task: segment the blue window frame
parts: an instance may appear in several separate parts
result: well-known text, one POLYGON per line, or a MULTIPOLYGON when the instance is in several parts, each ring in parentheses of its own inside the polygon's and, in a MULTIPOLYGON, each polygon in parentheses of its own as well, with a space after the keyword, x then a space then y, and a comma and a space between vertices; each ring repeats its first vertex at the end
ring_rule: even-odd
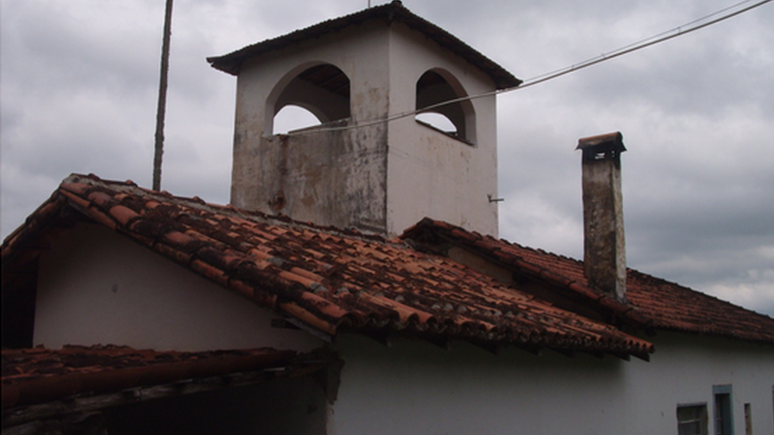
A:
POLYGON ((732 385, 713 385, 714 407, 714 421, 715 435, 733 435, 733 422, 732 389, 732 385))

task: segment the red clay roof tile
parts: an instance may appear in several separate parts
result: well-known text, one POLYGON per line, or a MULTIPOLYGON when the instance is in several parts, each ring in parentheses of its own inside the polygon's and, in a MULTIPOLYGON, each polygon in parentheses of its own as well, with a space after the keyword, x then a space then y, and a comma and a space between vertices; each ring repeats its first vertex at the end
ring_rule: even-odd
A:
MULTIPOLYGON (((84 217, 118 230, 120 234, 143 242, 151 249, 230 289, 248 297, 258 304, 296 318, 331 335, 343 328, 355 331, 413 335, 429 339, 456 339, 522 346, 540 346, 569 351, 599 351, 647 357, 654 347, 647 341, 631 336, 610 325, 557 308, 544 301, 444 257, 417 251, 401 240, 386 240, 378 236, 321 228, 255 212, 248 212, 155 192, 118 182, 104 181, 92 176, 73 175, 65 180, 49 202, 32 215, 28 223, 5 240, 2 251, 4 281, 26 265, 18 262, 49 229, 74 224, 73 220, 56 224, 59 211, 72 204, 84 217), (128 213, 110 214, 120 204, 138 215, 126 220, 128 213), (88 208, 81 203, 89 198, 99 199, 88 201, 88 208)), ((554 264, 550 261, 535 261, 546 256, 531 250, 526 258, 520 247, 483 237, 489 249, 497 247, 496 253, 524 263, 513 267, 535 267, 535 273, 545 274, 554 264)), ((437 228, 464 234, 463 230, 438 222, 437 228)), ((480 235, 463 238, 477 244, 483 239, 480 235)))
POLYGON ((478 254, 512 270, 539 278, 550 284, 563 288, 618 315, 650 328, 714 335, 762 343, 774 343, 774 319, 745 309, 680 285, 628 269, 626 297, 629 303, 622 303, 589 287, 582 262, 569 258, 529 248, 502 240, 486 238, 486 245, 478 242, 470 243, 471 237, 460 235, 464 230, 443 222, 425 219, 406 231, 401 237, 417 243, 427 242, 431 245, 439 243, 450 243, 465 247, 478 254))

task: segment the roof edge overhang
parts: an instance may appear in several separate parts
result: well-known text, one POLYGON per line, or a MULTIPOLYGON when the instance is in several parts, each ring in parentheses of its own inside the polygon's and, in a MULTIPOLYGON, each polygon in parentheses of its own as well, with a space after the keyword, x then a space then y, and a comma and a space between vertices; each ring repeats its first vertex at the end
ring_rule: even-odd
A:
POLYGON ((370 20, 380 20, 389 25, 395 22, 399 22, 421 33, 455 55, 467 61, 486 74, 493 82, 498 90, 511 89, 519 86, 522 81, 493 61, 445 30, 411 12, 397 0, 390 3, 370 8, 348 15, 326 21, 279 37, 266 40, 224 55, 208 57, 207 60, 214 68, 232 75, 238 75, 242 65, 247 59, 255 57, 342 30, 348 27, 358 25, 370 20))
POLYGON ((340 363, 338 355, 322 348, 307 353, 267 348, 188 352, 170 351, 136 350, 125 346, 97 345, 92 347, 70 346, 55 350, 42 348, 3 350, 3 371, 17 374, 3 378, 2 404, 4 429, 38 419, 77 413, 89 413, 108 407, 132 405, 143 401, 213 391, 262 383, 277 379, 311 375, 340 363), (83 366, 83 361, 93 361, 93 366, 83 366))

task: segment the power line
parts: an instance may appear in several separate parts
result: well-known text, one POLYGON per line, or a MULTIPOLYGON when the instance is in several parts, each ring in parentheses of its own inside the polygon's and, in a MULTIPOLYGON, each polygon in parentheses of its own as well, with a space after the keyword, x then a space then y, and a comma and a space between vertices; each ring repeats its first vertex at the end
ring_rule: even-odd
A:
MULTIPOLYGON (((521 89, 532 86, 597 64, 636 51, 695 31, 723 21, 760 6, 773 0, 764 0, 734 12, 722 16, 710 21, 690 27, 686 27, 701 22, 709 18, 752 1, 753 0, 746 0, 744 1, 672 29, 639 41, 568 67, 531 78, 522 83, 517 89, 521 89)), ((508 89, 503 91, 505 92, 516 89, 508 89)))
POLYGON ((341 131, 377 125, 412 116, 447 105, 496 95, 524 89, 589 67, 657 44, 701 29, 721 22, 768 3, 773 0, 763 0, 738 10, 720 16, 709 21, 706 20, 749 3, 754 0, 745 0, 684 24, 667 31, 652 36, 576 64, 531 78, 526 80, 518 86, 449 100, 414 110, 391 115, 381 119, 368 120, 351 125, 336 127, 325 127, 295 132, 289 132, 288 135, 300 135, 315 132, 341 131))

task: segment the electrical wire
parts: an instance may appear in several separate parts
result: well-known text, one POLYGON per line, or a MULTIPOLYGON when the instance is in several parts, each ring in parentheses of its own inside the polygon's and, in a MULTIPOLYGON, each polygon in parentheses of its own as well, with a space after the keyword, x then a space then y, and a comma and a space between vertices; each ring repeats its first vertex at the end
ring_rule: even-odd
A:
POLYGON ((746 0, 667 31, 661 33, 587 60, 572 66, 534 77, 525 81, 517 88, 503 90, 504 92, 533 86, 559 77, 638 50, 693 32, 728 19, 772 1, 773 0, 764 0, 739 10, 717 18, 708 22, 691 27, 685 28, 686 27, 703 21, 709 18, 752 1, 753 0, 746 0))
POLYGON ((417 110, 407 111, 391 115, 384 118, 364 121, 350 125, 334 127, 323 127, 287 133, 291 136, 322 132, 340 131, 361 128, 381 124, 427 112, 447 105, 506 93, 524 89, 613 59, 701 29, 721 22, 768 3, 773 0, 763 0, 735 11, 726 14, 706 22, 706 20, 751 2, 754 0, 745 0, 679 26, 614 50, 558 70, 542 74, 526 80, 517 86, 474 95, 461 97, 430 105, 417 110))

